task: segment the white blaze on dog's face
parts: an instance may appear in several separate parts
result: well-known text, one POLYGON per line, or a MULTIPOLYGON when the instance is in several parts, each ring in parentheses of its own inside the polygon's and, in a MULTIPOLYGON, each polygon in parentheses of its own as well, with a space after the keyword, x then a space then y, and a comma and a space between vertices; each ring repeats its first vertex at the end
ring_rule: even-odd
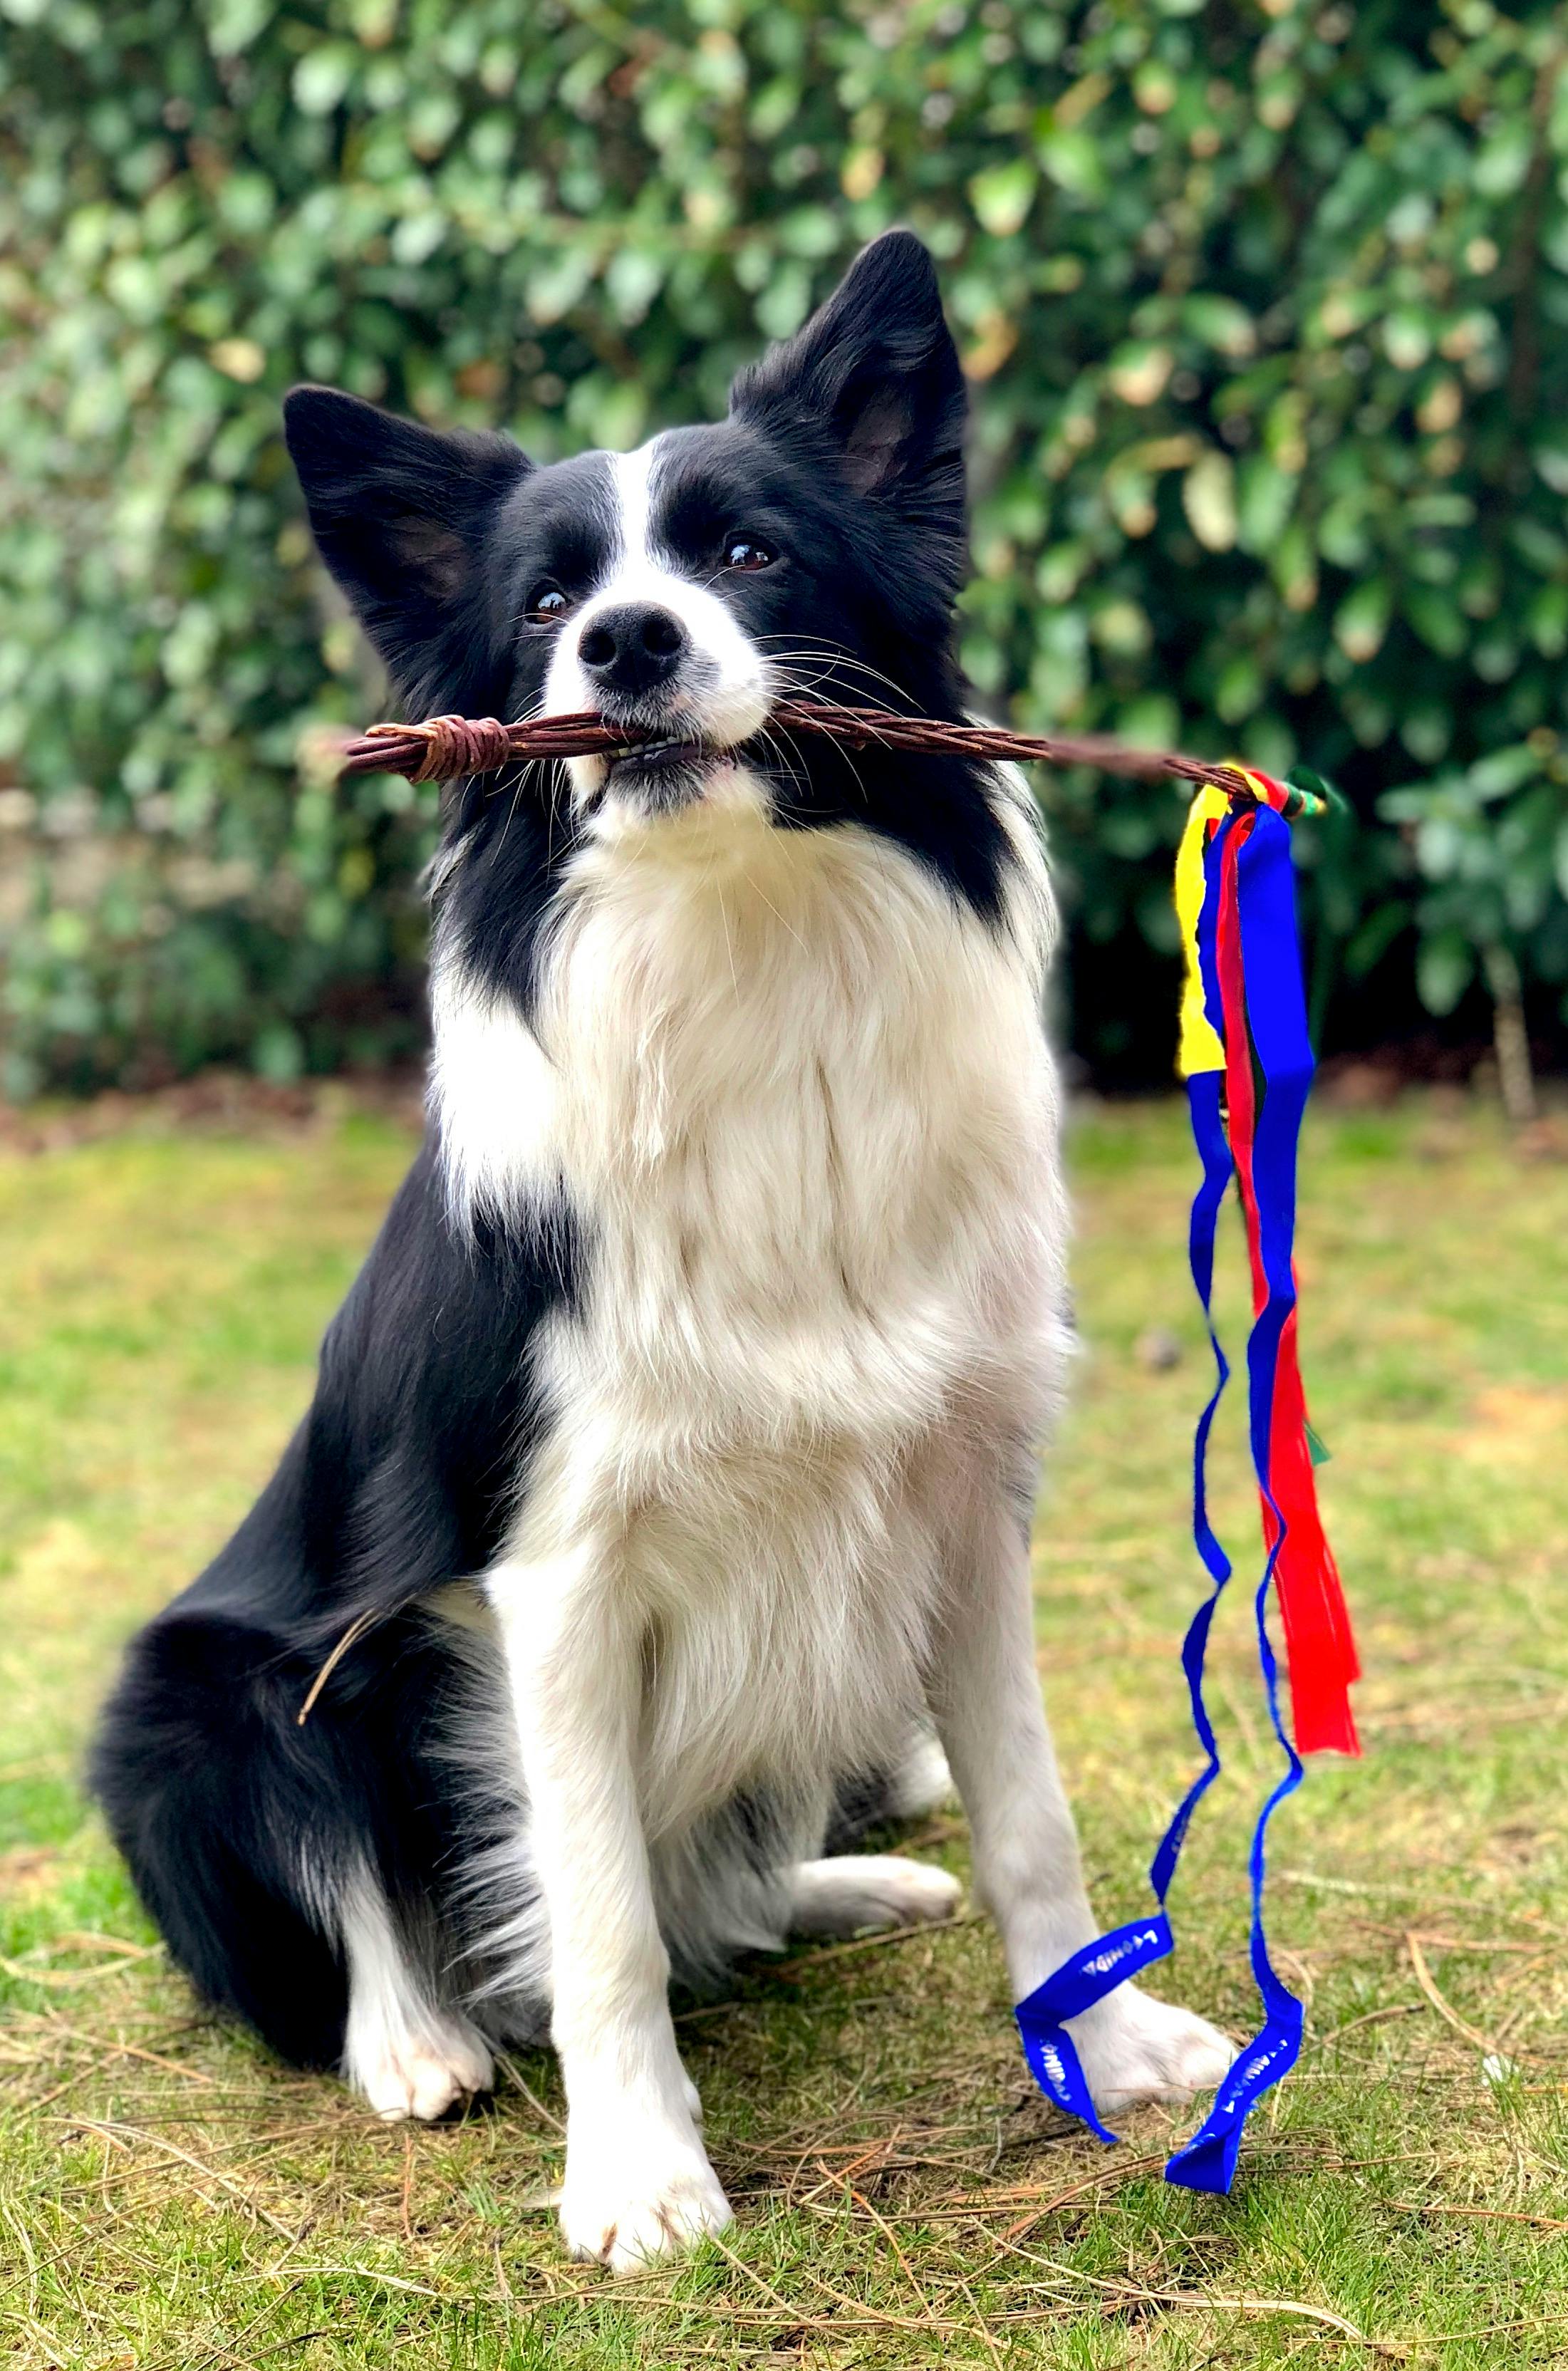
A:
MULTIPOLYGON (((575 800, 593 829, 613 829, 620 811, 664 811, 696 798, 760 806, 765 798, 755 774, 726 755, 760 731, 774 697, 772 671, 732 607, 713 588, 713 570, 704 582, 659 535, 660 499, 675 467, 678 439, 656 438, 631 454, 602 457, 607 478, 607 549, 592 591, 575 605, 551 579, 530 590, 526 605, 529 620, 559 616, 541 706, 545 715, 591 711, 648 730, 650 741, 627 757, 573 758, 567 767, 575 800)), ((755 538, 736 527, 720 536, 721 573, 756 573, 777 565, 775 554, 755 538)))

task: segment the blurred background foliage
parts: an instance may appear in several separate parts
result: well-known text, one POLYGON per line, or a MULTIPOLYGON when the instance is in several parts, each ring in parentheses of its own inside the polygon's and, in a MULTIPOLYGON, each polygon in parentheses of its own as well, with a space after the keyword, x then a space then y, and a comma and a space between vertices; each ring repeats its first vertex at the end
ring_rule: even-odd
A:
MULTIPOLYGON (((0 0, 0 906, 6 932, 8 1088, 151 1081, 217 1058, 274 1074, 406 1056, 421 1040, 419 867, 432 842, 431 794, 381 777, 335 788, 320 758, 322 728, 376 713, 382 691, 315 566, 279 434, 279 397, 299 376, 332 381, 438 423, 508 424, 540 458, 720 410, 733 365, 799 323, 862 240, 904 219, 934 247, 974 393, 975 582, 965 602, 964 653, 983 702, 1025 725, 1088 727, 1330 772, 1356 812, 1302 832, 1315 1024, 1331 1048, 1396 1037, 1436 1015, 1457 1041, 1488 1035, 1492 999, 1523 992, 1539 1057, 1561 1054, 1568 1015, 1568 37, 1558 7, 1100 0, 1086 9, 1028 0, 0 0)), ((1074 919, 1066 1024, 1104 1079, 1168 1076, 1173 1025, 1175 792, 1072 776, 1042 783, 1074 919)))

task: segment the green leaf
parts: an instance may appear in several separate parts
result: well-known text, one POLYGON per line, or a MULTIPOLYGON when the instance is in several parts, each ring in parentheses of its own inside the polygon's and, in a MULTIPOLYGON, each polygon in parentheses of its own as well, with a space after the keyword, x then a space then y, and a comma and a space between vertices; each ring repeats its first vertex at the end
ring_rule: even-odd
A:
POLYGON ((1237 538, 1238 524, 1234 472, 1229 459, 1216 449, 1204 453, 1186 472, 1182 483, 1182 505, 1195 537, 1207 550, 1219 552, 1230 549, 1237 538))
POLYGON ((1251 356, 1257 345, 1257 329, 1250 312, 1238 301, 1212 292, 1191 295, 1182 303, 1181 316, 1182 326, 1205 344, 1234 360, 1251 356))
POLYGON ((294 102, 306 115, 317 116, 332 113, 345 96, 359 61, 359 52, 349 43, 329 42, 306 52, 294 69, 291 85, 294 102))
POLYGON ((1412 372, 1420 368, 1431 353, 1433 341, 1432 324, 1425 314, 1412 307, 1398 307, 1388 316, 1382 327, 1382 343, 1389 361, 1401 371, 1412 372))
POLYGON ((805 318, 811 301, 811 282, 803 265, 790 263, 777 270, 757 297, 753 309, 757 327, 770 339, 780 340, 790 336, 805 318))
POLYGON ((997 237, 1009 236, 1020 230, 1031 211, 1037 185, 1036 168, 1028 159, 1020 157, 995 166, 973 177, 968 185, 971 203, 981 226, 997 237))
POLYGON ((524 290, 528 317, 535 325, 548 328, 576 306, 593 279, 593 258, 585 246, 559 249, 529 275, 524 290))
POLYGON ((1242 461, 1238 471, 1238 540, 1242 549, 1253 555, 1265 555, 1283 531, 1296 503, 1299 480, 1279 469, 1265 455, 1251 455, 1242 461))
MULTIPOLYGON (((275 14, 275 0, 209 0, 205 17, 205 37, 215 58, 234 58, 252 44, 275 14)), ((50 0, 44 0, 39 10, 40 16, 50 0)))
POLYGON ((838 215, 826 205, 808 205, 792 209, 777 223, 777 237, 786 252, 810 260, 821 260, 837 253, 843 244, 843 229, 838 215))
POLYGON ((644 318, 664 280, 665 269, 663 259, 647 249, 630 246, 621 248, 611 259, 605 274, 605 285, 620 322, 631 327, 644 318))
POLYGON ((1532 150, 1532 127, 1528 114, 1521 110, 1518 114, 1505 117, 1482 145, 1470 168, 1471 186, 1480 196, 1489 199, 1509 198, 1520 188, 1528 170, 1532 150))
POLYGON ((1539 752, 1526 742, 1493 752, 1470 767, 1468 779, 1470 786, 1480 799, 1488 803, 1506 796, 1539 775, 1543 768, 1539 752))
POLYGON ((1333 629, 1336 642, 1353 662, 1362 665, 1375 657, 1386 635, 1392 607, 1392 589, 1387 579, 1378 576, 1355 586, 1336 611, 1333 629))
POLYGON ((1448 660, 1457 660, 1465 649, 1468 637, 1467 624, 1456 602, 1435 588, 1410 584, 1401 593, 1400 606, 1403 617, 1414 631, 1438 655, 1448 660))
POLYGON ((1554 426, 1540 436, 1534 447, 1532 457, 1537 471, 1554 493, 1568 496, 1568 434, 1554 426))
POLYGON ((1255 655, 1244 652, 1232 656, 1221 669, 1215 686, 1215 704, 1218 714, 1228 723, 1238 723, 1256 709, 1265 694, 1264 674, 1255 655))
POLYGON ((1078 129, 1064 129, 1048 121, 1035 132, 1034 148, 1041 166, 1060 189, 1077 198, 1096 202, 1105 198, 1108 185, 1101 156, 1090 133, 1078 129))

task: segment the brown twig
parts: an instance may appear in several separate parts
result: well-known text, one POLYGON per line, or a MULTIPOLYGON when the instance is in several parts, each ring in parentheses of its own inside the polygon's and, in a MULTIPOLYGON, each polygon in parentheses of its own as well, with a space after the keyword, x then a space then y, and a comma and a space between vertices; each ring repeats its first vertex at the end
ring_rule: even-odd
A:
POLYGON ((1011 2245, 1008 2250, 1026 2261, 1097 2290, 1111 2298, 1190 2309, 1228 2311, 1248 2315, 1299 2317, 1335 2331, 1377 2353, 1387 2354, 1392 2351, 1387 2342, 1370 2339, 1345 2318, 1325 2307, 1302 2299, 1243 2296, 1222 2296, 1200 2289, 1190 2290, 1156 2289, 1132 2279, 1107 2278, 1091 2274, 1075 2266, 1011 2245))
MULTIPOLYGON (((1246 796, 1246 786, 1238 768, 1122 743, 1102 735, 1056 736, 1023 734, 1000 727, 905 715, 881 709, 787 700, 775 705, 767 722, 787 732, 827 737, 857 749, 877 746, 919 754, 958 754, 979 761, 1016 760, 1064 766, 1083 765, 1136 779, 1173 777, 1246 796)), ((391 771, 417 782, 493 774, 519 761, 606 754, 632 747, 650 737, 647 729, 612 723, 596 713, 587 711, 509 723, 491 718, 439 717, 412 723, 377 723, 346 746, 340 768, 344 775, 391 771)), ((1286 813, 1314 811, 1318 803, 1309 793, 1293 792, 1298 804, 1286 813)))
POLYGON ((304 1727, 332 1672, 360 1637, 382 1617, 377 1609, 370 1609, 358 1615, 340 1637, 315 1676, 296 1717, 296 1727, 304 1727))
MULTIPOLYGON (((941 2321, 927 2313, 918 2321, 866 2306, 862 2301, 847 2296, 813 2273, 814 2285, 837 2307, 856 2319, 834 2319, 837 2329, 847 2331, 871 2328, 928 2333, 972 2335, 963 2325, 941 2321)), ((706 2242, 787 2316, 790 2326, 810 2326, 805 2317, 729 2248, 718 2234, 709 2233, 706 2242)))
POLYGON ((1468 2041, 1488 2055, 1499 2055, 1494 2041, 1471 2025, 1458 2014, 1447 2001, 1436 1984, 1425 1958, 1418 1934, 1414 1930, 1406 1934, 1407 1948, 1417 1984, 1431 2005, 1444 2020, 1468 2041))
POLYGON ((1052 2196, 1042 2198, 1027 2214, 1011 2224, 1002 2237, 1005 2241, 1013 2241, 1048 2215, 1082 2195, 1113 2183, 1117 2186, 1161 2164, 1162 2157, 1156 2155, 1124 2161, 1109 2169, 1103 2169, 1052 2196))
MULTIPOLYGON (((121 2040, 108 2046, 101 2066, 119 2057, 129 2057, 199 2085, 213 2087, 215 2078, 205 2070, 172 2060, 138 2045, 121 2040)), ((104 2049, 102 2038, 62 2023, 52 2023, 50 2031, 63 2040, 74 2041, 94 2049, 104 2049)), ((46 2103, 40 2100, 33 2103, 35 2111, 46 2103)))
POLYGON ((65 2120, 74 2126, 94 2133, 122 2146, 141 2141, 193 2169, 201 2178, 213 2181, 239 2201, 252 2214, 269 2225, 293 2245, 298 2245, 298 2234, 250 2196, 242 2185, 157 2134, 113 2122, 75 2115, 65 2120))
MULTIPOLYGON (((38 1966, 0 1955, 0 1972, 17 1981, 34 1984, 44 1990, 70 1989, 121 1973, 129 1963, 125 1956, 113 1957, 86 1968, 64 1970, 38 1966)), ((158 1945, 144 1955, 153 1957, 164 1947, 158 1945)))

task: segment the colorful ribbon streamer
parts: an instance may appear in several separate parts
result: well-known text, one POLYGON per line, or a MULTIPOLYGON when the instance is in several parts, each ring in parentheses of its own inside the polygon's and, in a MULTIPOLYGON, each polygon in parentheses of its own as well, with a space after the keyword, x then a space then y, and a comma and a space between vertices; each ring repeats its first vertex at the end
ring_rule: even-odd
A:
POLYGON ((1321 810, 1320 795, 1238 766, 1234 794, 1205 788, 1193 802, 1176 867, 1176 900, 1187 957, 1179 1056, 1203 1174, 1190 1218, 1190 1259, 1216 1364, 1216 1384, 1195 1428, 1193 1534, 1211 1586, 1186 1631, 1181 1657, 1205 1765, 1184 1796, 1149 1866, 1158 1914, 1102 1936, 1066 1962, 1016 2008, 1026 2059, 1043 2092, 1108 2143, 1115 2139, 1097 2117, 1066 2023, 1174 1948, 1166 1903, 1191 1816, 1221 1768, 1202 1684, 1209 1629, 1232 1568, 1207 1515, 1206 1459, 1210 1430, 1230 1372, 1211 1313, 1217 1214, 1233 1174, 1239 1186, 1252 1277, 1254 1321, 1248 1347, 1249 1431, 1262 1513, 1265 1561, 1254 1604, 1260 1662, 1271 1722, 1286 1767, 1261 1810, 1251 1846, 1251 1962, 1264 2009, 1262 2027, 1228 2072, 1201 2128, 1167 2163, 1168 2181, 1214 2192, 1231 2188, 1245 2120, 1262 2093, 1286 2074, 1299 2053, 1303 2011, 1272 1966, 1263 1922, 1267 1826, 1278 1804, 1300 1784, 1304 1752, 1358 1750, 1347 1690, 1358 1671, 1340 1579, 1320 1521, 1297 1349, 1293 1254, 1297 1136, 1314 1067, 1308 1036, 1286 815, 1321 810), (1271 1593, 1277 1596, 1286 1635, 1296 1743, 1285 1729, 1267 1615, 1271 1593))

